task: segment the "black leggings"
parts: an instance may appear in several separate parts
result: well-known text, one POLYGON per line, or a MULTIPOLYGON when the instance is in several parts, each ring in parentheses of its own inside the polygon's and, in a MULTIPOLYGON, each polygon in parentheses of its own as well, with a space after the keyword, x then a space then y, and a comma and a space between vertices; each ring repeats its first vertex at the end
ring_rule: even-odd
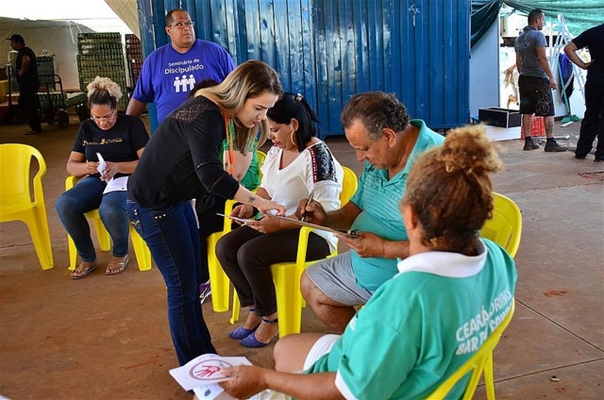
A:
MULTIPOLYGON (((300 229, 289 229, 266 234, 261 233, 247 226, 243 226, 222 237, 217 243, 216 254, 224 270, 233 284, 243 307, 255 305, 257 315, 264 316, 277 312, 276 295, 271 273, 270 265, 281 262, 294 262, 297 254, 298 238, 300 229)), ((330 254, 329 246, 326 240, 312 232, 309 237, 307 252, 307 260, 316 260, 324 258, 330 254)))

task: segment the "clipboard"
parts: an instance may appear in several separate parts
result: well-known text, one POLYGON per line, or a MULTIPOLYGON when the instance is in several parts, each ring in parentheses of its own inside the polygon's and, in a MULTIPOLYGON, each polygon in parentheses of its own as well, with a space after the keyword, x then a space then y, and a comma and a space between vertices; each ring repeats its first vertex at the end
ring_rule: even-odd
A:
POLYGON ((269 217, 273 218, 277 218, 283 220, 302 226, 304 226, 316 229, 342 235, 353 238, 359 237, 357 235, 357 230, 343 230, 335 229, 325 226, 307 222, 292 218, 275 215, 268 214, 269 217))

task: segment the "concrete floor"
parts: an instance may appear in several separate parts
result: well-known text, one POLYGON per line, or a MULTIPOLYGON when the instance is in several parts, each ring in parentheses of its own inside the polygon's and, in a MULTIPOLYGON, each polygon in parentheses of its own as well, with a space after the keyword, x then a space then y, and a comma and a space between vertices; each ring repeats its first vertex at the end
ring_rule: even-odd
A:
MULTIPOLYGON (((167 373, 177 364, 168 331, 164 282, 156 267, 147 272, 139 272, 134 257, 125 273, 106 277, 101 267, 84 280, 74 281, 69 277, 66 235, 54 210, 54 203, 64 189, 65 166, 78 126, 77 118, 72 117, 70 129, 64 130, 45 125, 42 136, 23 136, 27 126, 0 125, 0 143, 17 142, 30 144, 41 150, 49 166, 44 185, 54 255, 55 269, 41 271, 26 226, 20 222, 0 223, 0 395, 13 399, 191 399, 167 373)), ((582 161, 573 158, 573 153, 545 153, 541 150, 523 152, 521 140, 501 142, 501 154, 507 169, 494 176, 495 190, 514 199, 523 211, 524 227, 522 242, 516 258, 519 273, 516 314, 495 352, 496 395, 501 399, 604 399, 604 279, 604 163, 592 163, 592 157, 582 161)), ((217 350, 224 355, 244 355, 257 365, 272 366, 272 346, 258 350, 245 349, 225 335, 231 330, 228 313, 214 313, 208 301, 203 307, 217 350)), ((326 140, 340 161, 358 172, 362 169, 342 136, 326 140)), ((303 310, 303 331, 325 331, 310 310, 303 310)), ((562 129, 557 122, 556 135, 571 134, 570 147, 578 134, 579 122, 562 129)), ((108 262, 111 254, 98 252, 101 264, 108 262)), ((480 388, 476 398, 485 398, 480 388)))

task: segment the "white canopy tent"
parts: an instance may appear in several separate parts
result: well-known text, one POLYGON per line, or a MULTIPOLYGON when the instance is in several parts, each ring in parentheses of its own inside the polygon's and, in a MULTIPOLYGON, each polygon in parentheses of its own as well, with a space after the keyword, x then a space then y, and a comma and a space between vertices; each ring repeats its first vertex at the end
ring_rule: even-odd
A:
MULTIPOLYGON (((61 77, 65 91, 77 90, 79 86, 76 58, 77 52, 77 32, 119 32, 123 35, 127 33, 139 34, 136 0, 88 0, 84 2, 80 0, 59 0, 55 1, 39 0, 21 0, 13 3, 4 2, 0 10, 0 38, 7 38, 11 35, 17 33, 23 36, 27 45, 38 55, 54 55, 55 73, 61 77)), ((8 41, 4 41, 3 46, 0 46, 0 65, 4 66, 9 60, 11 50, 8 41)))

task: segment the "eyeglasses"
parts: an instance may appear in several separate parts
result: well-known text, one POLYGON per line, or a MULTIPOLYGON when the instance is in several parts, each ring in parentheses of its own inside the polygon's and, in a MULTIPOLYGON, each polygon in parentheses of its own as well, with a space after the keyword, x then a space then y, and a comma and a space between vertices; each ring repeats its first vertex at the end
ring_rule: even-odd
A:
POLYGON ((95 122, 99 123, 100 122, 109 122, 117 115, 115 111, 108 116, 102 117, 98 117, 94 116, 91 114, 90 118, 95 122))
POLYGON ((174 27, 174 26, 181 30, 183 30, 186 28, 191 28, 194 26, 194 22, 192 21, 188 22, 178 22, 171 25, 170 26, 170 27, 174 27))

